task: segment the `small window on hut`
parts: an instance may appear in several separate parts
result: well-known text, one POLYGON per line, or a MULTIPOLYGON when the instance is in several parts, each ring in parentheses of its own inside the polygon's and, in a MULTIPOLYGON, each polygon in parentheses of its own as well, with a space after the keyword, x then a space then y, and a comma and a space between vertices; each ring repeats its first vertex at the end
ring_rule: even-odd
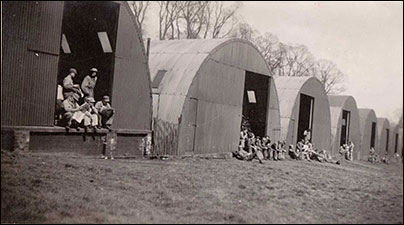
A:
POLYGON ((255 91, 247 91, 248 99, 249 103, 256 103, 255 91))
POLYGON ((108 38, 107 32, 97 32, 99 40, 100 40, 104 53, 112 53, 112 48, 110 42, 108 38))
POLYGON ((158 71, 155 77, 152 82, 152 88, 158 88, 164 76, 167 71, 165 70, 158 70, 158 71))
POLYGON ((70 54, 71 52, 71 50, 66 37, 65 34, 62 34, 62 42, 61 46, 63 50, 64 53, 66 54, 70 54))

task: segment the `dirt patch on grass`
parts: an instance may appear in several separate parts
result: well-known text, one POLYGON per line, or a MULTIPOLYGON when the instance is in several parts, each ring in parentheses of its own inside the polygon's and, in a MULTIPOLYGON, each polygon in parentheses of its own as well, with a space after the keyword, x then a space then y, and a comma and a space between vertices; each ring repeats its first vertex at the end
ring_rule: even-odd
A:
POLYGON ((194 158, 163 160, 124 159, 108 160, 69 153, 13 153, 2 151, 1 158, 1 222, 8 223, 18 222, 73 223, 403 223, 403 169, 400 163, 388 164, 371 164, 367 162, 344 162, 340 165, 324 163, 297 161, 266 161, 262 164, 240 161, 233 159, 206 159, 194 158))

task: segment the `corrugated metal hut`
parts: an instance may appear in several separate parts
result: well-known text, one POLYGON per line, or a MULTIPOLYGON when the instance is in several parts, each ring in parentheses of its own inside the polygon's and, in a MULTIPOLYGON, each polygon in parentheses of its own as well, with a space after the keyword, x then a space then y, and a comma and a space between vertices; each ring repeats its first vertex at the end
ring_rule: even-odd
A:
POLYGON ((360 108, 358 109, 359 113, 360 131, 361 135, 360 154, 360 159, 363 160, 367 160, 369 156, 369 152, 372 147, 376 150, 378 145, 377 119, 376 115, 373 109, 360 108))
POLYGON ((390 124, 391 129, 391 133, 389 141, 389 149, 388 153, 389 157, 395 156, 393 155, 397 153, 400 155, 399 151, 400 147, 400 140, 399 142, 400 136, 400 125, 398 124, 390 124))
POLYGON ((398 152, 401 157, 403 157, 404 150, 403 145, 404 147, 403 140, 404 142, 403 131, 403 116, 401 116, 399 123, 399 135, 398 148, 398 152))
POLYGON ((321 82, 316 77, 276 77, 274 78, 278 93, 280 105, 281 123, 282 132, 281 133, 281 138, 286 141, 287 145, 291 144, 295 145, 300 140, 304 138, 303 134, 306 129, 311 129, 311 141, 315 147, 329 151, 331 140, 331 129, 330 108, 328 98, 321 82))
POLYGON ((181 40, 155 41, 151 42, 149 61, 153 92, 154 148, 156 154, 170 154, 175 155, 231 152, 237 149, 239 138, 242 115, 248 117, 253 132, 258 136, 268 135, 275 141, 280 131, 278 97, 268 66, 260 53, 250 42, 239 39, 212 39, 210 40, 181 40))
MULTIPOLYGON (((55 109, 57 94, 57 85, 62 83, 63 78, 67 75, 70 67, 76 68, 79 73, 75 78, 75 83, 80 84, 85 75, 89 74, 89 69, 95 67, 100 71, 95 89, 95 99, 100 100, 103 95, 110 95, 111 103, 116 110, 113 126, 113 133, 108 136, 117 136, 117 144, 120 149, 128 149, 128 154, 132 154, 141 137, 151 132, 152 102, 150 80, 142 37, 136 25, 134 16, 127 2, 123 1, 93 2, 65 1, 26 1, 24 2, 2 2, 2 36, 3 42, 1 88, 2 86, 1 114, 2 137, 9 136, 16 130, 30 134, 31 138, 29 145, 29 149, 48 149, 50 145, 49 140, 57 140, 52 148, 58 148, 58 143, 64 143, 68 142, 77 143, 79 149, 83 144, 79 135, 64 135, 64 129, 55 126, 55 109), (47 138, 52 134, 54 139, 47 138)), ((99 141, 83 149, 99 149, 103 144, 99 141)))
POLYGON ((330 104, 331 121, 332 151, 332 155, 338 154, 339 147, 344 144, 348 144, 350 140, 355 144, 354 153, 354 161, 360 158, 360 136, 359 114, 357 106, 355 99, 351 96, 339 95, 328 95, 329 104, 330 104))
POLYGON ((383 156, 387 154, 388 154, 390 146, 389 147, 390 133, 390 124, 387 118, 379 118, 378 116, 377 120, 377 124, 378 142, 378 146, 376 150, 376 152, 379 156, 383 156))

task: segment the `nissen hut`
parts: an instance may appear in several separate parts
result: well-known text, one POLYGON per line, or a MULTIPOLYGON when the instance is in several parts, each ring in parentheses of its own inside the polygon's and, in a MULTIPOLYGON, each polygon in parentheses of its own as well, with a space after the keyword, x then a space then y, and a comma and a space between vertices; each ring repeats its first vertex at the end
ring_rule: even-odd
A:
POLYGON ((330 103, 331 123, 332 147, 332 154, 334 155, 338 154, 339 148, 344 144, 349 144, 350 141, 352 141, 355 147, 354 146, 353 156, 354 160, 358 160, 360 157, 360 133, 359 114, 357 106, 355 99, 351 96, 337 95, 328 95, 329 105, 330 103))
POLYGON ((377 118, 377 122, 378 142, 378 147, 375 149, 377 154, 381 157, 387 154, 388 154, 389 150, 390 134, 390 124, 387 118, 377 118))
POLYGON ((398 124, 391 124, 391 132, 392 132, 390 136, 389 151, 388 153, 389 157, 393 157, 396 154, 401 155, 401 143, 400 139, 402 139, 402 134, 400 134, 400 125, 398 124))
POLYGON ((378 143, 377 122, 377 118, 375 113, 373 109, 360 108, 358 109, 359 113, 360 130, 361 136, 361 140, 360 151, 359 155, 361 160, 368 160, 370 149, 373 148, 376 150, 378 143))
POLYGON ((259 136, 269 135, 272 140, 277 140, 280 132, 278 97, 276 89, 268 67, 259 51, 250 42, 239 39, 213 39, 209 40, 179 40, 155 41, 151 42, 149 63, 153 94, 154 142, 154 149, 157 154, 170 154, 175 155, 217 153, 230 152, 236 150, 239 144, 240 130, 243 115, 248 121, 252 132, 259 136))
POLYGON ((328 98, 321 82, 316 77, 275 77, 275 83, 278 93, 280 105, 281 123, 282 132, 281 133, 281 139, 285 140, 287 145, 292 144, 295 146, 298 141, 304 139, 304 130, 311 129, 311 141, 316 148, 325 150, 329 152, 331 140, 330 108, 328 98))
POLYGON ((141 35, 136 25, 135 18, 126 1, 85 2, 75 1, 30 1, 18 2, 2 2, 2 42, 1 113, 2 147, 13 148, 14 135, 26 137, 17 139, 25 143, 24 149, 41 150, 82 151, 89 154, 99 154, 105 142, 100 139, 108 135, 109 144, 114 142, 123 155, 132 155, 141 154, 138 148, 142 138, 151 133, 152 100, 151 95, 150 79, 145 52, 141 35), (71 68, 75 68, 77 72, 73 83, 81 84, 84 77, 90 73, 90 69, 94 68, 98 70, 98 79, 94 91, 94 97, 97 102, 105 95, 110 96, 110 102, 115 111, 112 131, 101 130, 96 140, 84 144, 81 137, 83 131, 71 131, 68 135, 63 127, 58 126, 59 113, 55 110, 60 86, 71 68))

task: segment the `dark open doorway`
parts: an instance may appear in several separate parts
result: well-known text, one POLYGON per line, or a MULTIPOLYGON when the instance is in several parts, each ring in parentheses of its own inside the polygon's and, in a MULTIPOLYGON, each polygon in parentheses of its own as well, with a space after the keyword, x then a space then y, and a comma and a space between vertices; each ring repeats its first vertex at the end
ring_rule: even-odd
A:
POLYGON ((243 103, 243 110, 242 108, 243 117, 249 122, 249 127, 254 134, 261 137, 265 136, 266 134, 267 117, 269 93, 269 77, 264 75, 258 74, 248 71, 246 71, 245 77, 245 81, 243 103))
POLYGON ((342 144, 347 144, 349 141, 350 123, 350 111, 343 110, 342 113, 342 118, 341 131, 340 142, 340 146, 344 145, 342 144))
POLYGON ((304 139, 304 131, 310 129, 311 131, 311 135, 309 140, 310 142, 312 141, 313 131, 312 127, 313 123, 314 113, 314 98, 310 96, 304 94, 300 94, 300 98, 299 113, 297 141, 304 139))
POLYGON ((389 129, 386 129, 386 149, 385 147, 386 154, 388 152, 389 144, 389 129))
POLYGON ((62 28, 62 36, 59 63, 58 78, 58 84, 62 84, 63 80, 68 74, 69 68, 73 67, 77 69, 78 73, 74 79, 74 83, 81 85, 81 83, 85 76, 90 74, 90 69, 94 67, 98 69, 98 78, 94 92, 94 96, 96 100, 100 100, 104 94, 111 96, 112 92, 112 88, 114 65, 114 54, 116 45, 119 9, 119 4, 114 2, 86 1, 65 1, 64 6, 62 28))
POLYGON ((371 132, 370 147, 373 148, 375 147, 375 143, 376 127, 376 122, 372 122, 371 132))
POLYGON ((395 135, 395 142, 394 153, 397 153, 398 151, 398 139, 399 135, 397 132, 395 135))

